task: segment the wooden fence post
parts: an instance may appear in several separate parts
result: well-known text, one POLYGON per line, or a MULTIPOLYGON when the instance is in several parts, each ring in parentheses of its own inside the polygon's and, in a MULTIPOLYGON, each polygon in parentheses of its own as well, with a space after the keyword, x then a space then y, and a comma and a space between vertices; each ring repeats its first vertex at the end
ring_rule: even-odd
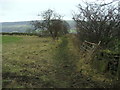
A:
POLYGON ((119 82, 120 80, 120 54, 119 56, 118 67, 117 75, 119 82))

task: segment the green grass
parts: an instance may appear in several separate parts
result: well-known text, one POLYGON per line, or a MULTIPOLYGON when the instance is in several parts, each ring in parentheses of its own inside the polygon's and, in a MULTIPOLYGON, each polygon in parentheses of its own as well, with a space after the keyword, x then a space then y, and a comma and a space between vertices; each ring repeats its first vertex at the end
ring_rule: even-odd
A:
POLYGON ((72 29, 68 32, 73 33, 77 33, 77 31, 72 29))
MULTIPOLYGON (((71 53, 69 53, 69 45, 68 38, 66 37, 61 38, 59 41, 53 42, 50 37, 46 38, 41 38, 34 36, 19 36, 22 39, 16 42, 16 40, 17 36, 12 36, 10 37, 15 39, 15 40, 10 43, 6 42, 3 46, 3 87, 18 88, 23 88, 30 87, 28 88, 39 87, 37 88, 44 87, 71 87, 72 83, 72 81, 71 74, 74 73, 74 69, 75 67, 73 61, 75 61, 75 59, 71 53)), ((9 36, 3 36, 5 37, 9 37, 9 36)))
POLYGON ((19 41, 23 38, 22 37, 14 36, 2 36, 2 41, 3 45, 5 43, 14 43, 19 41))
POLYGON ((51 81, 50 79, 51 75, 50 73, 52 72, 51 65, 51 54, 50 54, 52 49, 51 44, 52 44, 51 39, 52 38, 41 38, 34 36, 5 36, 3 37, 7 40, 4 41, 2 54, 3 60, 3 66, 2 64, 3 73, 2 71, 3 77, 3 87, 17 88, 21 87, 25 88, 25 87, 29 88, 36 87, 48 87, 53 86, 51 81), (12 39, 9 39, 10 38, 12 39))
POLYGON ((15 35, 17 36, 3 36, 2 56, 3 62, 2 67, 3 81, 2 79, 3 85, 3 89, 4 87, 9 88, 64 88, 72 87, 75 88, 84 88, 99 87, 103 87, 107 84, 108 86, 110 80, 102 75, 94 69, 91 67, 90 63, 86 64, 85 59, 80 57, 80 54, 74 45, 72 39, 74 37, 67 35, 69 36, 62 37, 57 41, 53 41, 51 37, 47 37, 27 36, 19 36, 15 35), (102 81, 106 80, 105 81, 105 82, 102 81))

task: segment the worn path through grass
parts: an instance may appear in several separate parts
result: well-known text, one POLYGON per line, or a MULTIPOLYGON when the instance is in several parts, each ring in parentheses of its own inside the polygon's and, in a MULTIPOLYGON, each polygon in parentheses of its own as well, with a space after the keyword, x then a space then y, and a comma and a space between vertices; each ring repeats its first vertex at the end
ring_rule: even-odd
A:
POLYGON ((75 69, 75 59, 71 52, 69 50, 69 45, 68 47, 69 42, 67 37, 62 37, 60 42, 58 46, 57 47, 54 52, 55 52, 54 59, 54 63, 55 75, 54 77, 56 82, 55 84, 57 85, 54 85, 58 87, 62 87, 64 88, 68 87, 68 88, 72 86, 72 74, 74 73, 75 69))

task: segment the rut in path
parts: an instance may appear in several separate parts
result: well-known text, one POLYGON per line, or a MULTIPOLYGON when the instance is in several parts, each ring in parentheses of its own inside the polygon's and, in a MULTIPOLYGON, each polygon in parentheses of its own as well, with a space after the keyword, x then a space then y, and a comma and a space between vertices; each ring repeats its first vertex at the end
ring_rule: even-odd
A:
POLYGON ((70 53, 68 46, 68 40, 65 36, 64 38, 63 36, 62 41, 59 45, 57 49, 54 51, 56 52, 54 57, 55 73, 56 85, 54 86, 61 87, 71 87, 71 83, 72 79, 71 81, 72 73, 74 73, 75 69, 74 59, 73 61, 74 56, 70 53))

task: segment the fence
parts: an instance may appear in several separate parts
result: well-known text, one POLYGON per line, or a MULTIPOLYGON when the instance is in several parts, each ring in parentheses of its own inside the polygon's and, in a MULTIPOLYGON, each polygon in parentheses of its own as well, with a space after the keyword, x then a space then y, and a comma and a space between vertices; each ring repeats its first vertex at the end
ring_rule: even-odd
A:
POLYGON ((81 46, 80 49, 81 53, 83 53, 83 57, 89 57, 89 59, 93 57, 95 54, 97 50, 98 49, 101 42, 100 40, 98 44, 97 44, 86 41, 84 41, 81 46))

